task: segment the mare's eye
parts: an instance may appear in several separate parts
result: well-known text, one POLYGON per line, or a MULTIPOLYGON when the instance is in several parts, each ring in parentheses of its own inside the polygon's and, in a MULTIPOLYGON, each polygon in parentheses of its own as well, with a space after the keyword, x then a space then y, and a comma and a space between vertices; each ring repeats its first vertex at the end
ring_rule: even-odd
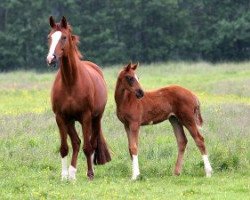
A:
POLYGON ((134 77, 130 76, 126 76, 126 79, 129 85, 132 86, 133 82, 134 84, 135 78, 134 77))
POLYGON ((62 36, 62 40, 66 40, 66 36, 62 36))

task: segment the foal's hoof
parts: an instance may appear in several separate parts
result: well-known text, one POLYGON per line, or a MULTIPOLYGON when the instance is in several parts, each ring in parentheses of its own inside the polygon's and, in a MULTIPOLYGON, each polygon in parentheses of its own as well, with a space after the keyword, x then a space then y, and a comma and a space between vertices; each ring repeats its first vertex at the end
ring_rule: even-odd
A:
POLYGON ((133 181, 139 180, 140 178, 140 174, 136 174, 138 175, 133 175, 131 179, 133 181))
POLYGON ((94 178, 94 173, 92 172, 88 172, 87 175, 89 181, 92 181, 94 178))
POLYGON ((179 176, 181 173, 178 171, 174 171, 174 175, 177 176, 179 176))

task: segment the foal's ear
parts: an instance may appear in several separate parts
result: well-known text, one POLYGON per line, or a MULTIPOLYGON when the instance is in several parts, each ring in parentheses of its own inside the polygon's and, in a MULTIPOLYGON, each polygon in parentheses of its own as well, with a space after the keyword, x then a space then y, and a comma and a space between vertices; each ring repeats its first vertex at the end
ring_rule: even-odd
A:
POLYGON ((130 62, 124 69, 127 71, 129 71, 131 69, 132 63, 130 62))
POLYGON ((55 28, 56 24, 53 17, 51 16, 50 15, 49 21, 51 28, 55 28))
POLYGON ((139 65, 139 62, 138 62, 131 67, 133 68, 131 69, 136 70, 139 65))
POLYGON ((67 21, 65 17, 63 16, 61 20, 60 25, 61 27, 66 29, 67 27, 67 21))

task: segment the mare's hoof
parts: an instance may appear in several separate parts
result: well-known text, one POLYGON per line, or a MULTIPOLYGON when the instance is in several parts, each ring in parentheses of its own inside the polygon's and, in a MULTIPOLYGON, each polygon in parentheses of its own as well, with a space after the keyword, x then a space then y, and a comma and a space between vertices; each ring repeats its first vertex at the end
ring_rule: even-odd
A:
POLYGON ((89 181, 92 181, 94 178, 94 173, 92 172, 88 172, 87 175, 89 181))
POLYGON ((62 170, 61 177, 61 181, 67 181, 68 179, 68 171, 64 170, 63 172, 62 170))

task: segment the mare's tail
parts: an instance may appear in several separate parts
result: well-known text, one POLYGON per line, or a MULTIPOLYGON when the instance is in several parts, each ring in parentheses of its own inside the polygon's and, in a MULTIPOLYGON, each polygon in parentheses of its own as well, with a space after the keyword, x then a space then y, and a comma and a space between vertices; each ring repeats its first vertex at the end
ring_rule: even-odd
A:
POLYGON ((104 138, 102 133, 99 133, 97 137, 97 146, 95 150, 94 157, 94 164, 97 165, 101 165, 106 163, 110 161, 111 161, 111 157, 106 143, 105 138, 104 138))
POLYGON ((197 127, 200 128, 202 127, 203 121, 200 110, 200 104, 198 100, 197 99, 198 104, 195 108, 194 110, 195 120, 197 127))

